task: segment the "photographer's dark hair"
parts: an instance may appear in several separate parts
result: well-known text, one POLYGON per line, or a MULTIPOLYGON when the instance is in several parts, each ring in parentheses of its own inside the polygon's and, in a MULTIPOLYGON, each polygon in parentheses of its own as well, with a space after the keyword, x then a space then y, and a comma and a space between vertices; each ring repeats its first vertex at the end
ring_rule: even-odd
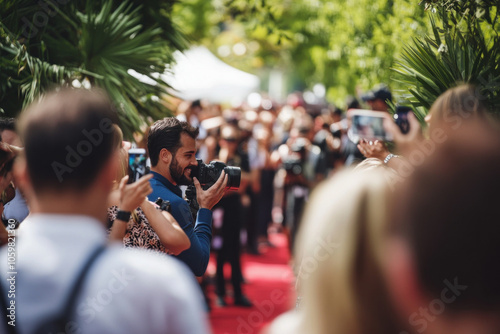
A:
POLYGON ((111 103, 104 92, 97 90, 71 89, 63 89, 57 92, 50 93, 39 102, 33 103, 28 109, 24 111, 20 121, 20 133, 25 146, 25 154, 30 178, 35 192, 47 190, 84 190, 91 186, 97 175, 108 161, 116 148, 113 146, 114 130, 113 124, 117 123, 117 116, 111 103))
POLYGON ((187 122, 181 121, 174 117, 168 117, 156 122, 150 127, 147 145, 152 167, 158 165, 160 151, 165 148, 174 155, 180 146, 180 139, 181 133, 185 133, 195 140, 198 135, 199 129, 192 126, 187 122))

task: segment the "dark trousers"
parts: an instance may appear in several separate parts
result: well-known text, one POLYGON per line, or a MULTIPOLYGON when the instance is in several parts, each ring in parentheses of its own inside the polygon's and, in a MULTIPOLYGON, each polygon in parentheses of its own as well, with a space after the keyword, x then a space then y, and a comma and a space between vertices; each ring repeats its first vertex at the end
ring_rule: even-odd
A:
POLYGON ((242 296, 242 290, 241 288, 242 278, 240 258, 241 252, 241 247, 240 238, 242 205, 238 193, 224 197, 217 206, 223 209, 224 214, 223 219, 223 224, 221 230, 223 244, 217 255, 216 282, 216 293, 220 296, 226 295, 225 282, 223 268, 225 263, 229 261, 231 268, 231 282, 233 286, 234 296, 236 300, 242 296))
POLYGON ((267 230, 269 225, 272 221, 272 213, 274 197, 274 182, 275 170, 268 170, 264 169, 261 173, 261 190, 257 199, 257 214, 258 236, 268 236, 267 230))
POLYGON ((244 220, 246 225, 247 237, 247 248, 250 253, 258 253, 258 229, 257 216, 256 214, 258 206, 257 200, 259 196, 255 195, 251 190, 247 193, 250 197, 250 202, 251 202, 249 207, 244 209, 244 220))

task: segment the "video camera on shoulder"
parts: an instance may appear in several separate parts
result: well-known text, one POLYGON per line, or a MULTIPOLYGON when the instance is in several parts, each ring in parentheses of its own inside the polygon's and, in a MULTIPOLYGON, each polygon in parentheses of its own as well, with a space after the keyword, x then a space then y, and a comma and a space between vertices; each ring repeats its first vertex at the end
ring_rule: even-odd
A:
POLYGON ((191 176, 196 177, 204 189, 208 189, 210 187, 216 182, 223 170, 228 177, 227 189, 231 190, 238 190, 241 180, 241 169, 238 167, 228 166, 221 162, 217 161, 213 161, 208 164, 203 163, 202 159, 197 159, 198 166, 193 168, 192 171, 191 176))

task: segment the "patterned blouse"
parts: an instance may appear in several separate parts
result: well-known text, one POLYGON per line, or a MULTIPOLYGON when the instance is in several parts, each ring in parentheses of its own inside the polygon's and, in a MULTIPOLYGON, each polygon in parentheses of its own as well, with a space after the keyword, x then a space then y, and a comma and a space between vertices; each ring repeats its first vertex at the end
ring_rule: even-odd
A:
MULTIPOLYGON (((138 222, 134 220, 134 215, 131 216, 129 222, 127 223, 127 227, 125 235, 123 239, 123 243, 125 247, 134 247, 143 248, 160 252, 165 253, 166 251, 157 234, 151 226, 148 220, 140 207, 135 211, 138 218, 138 222)), ((118 206, 113 206, 107 209, 109 225, 109 231, 116 218, 116 215, 118 210, 118 206)))

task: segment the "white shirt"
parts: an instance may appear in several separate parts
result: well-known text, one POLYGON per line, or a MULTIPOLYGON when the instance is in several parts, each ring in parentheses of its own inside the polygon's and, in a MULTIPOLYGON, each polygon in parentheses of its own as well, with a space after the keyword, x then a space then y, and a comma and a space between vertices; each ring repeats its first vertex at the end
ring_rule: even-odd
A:
POLYGON ((29 213, 29 209, 25 200, 20 191, 16 187, 15 193, 15 197, 4 205, 3 218, 6 220, 11 219, 15 219, 19 222, 23 222, 23 220, 27 217, 29 213))
MULTIPOLYGON (((108 247, 94 263, 80 292, 77 304, 76 319, 80 333, 177 333, 196 334, 209 332, 201 292, 192 275, 183 264, 171 257, 139 249, 123 249, 119 243, 108 247)), ((91 217, 77 216, 37 214, 29 216, 16 232, 16 260, 15 267, 17 272, 15 286, 16 326, 20 333, 31 333, 44 320, 60 311, 68 296, 69 290, 76 280, 76 276, 93 251, 100 245, 107 243, 104 225, 91 217)), ((2 275, 2 285, 5 291, 8 285, 6 278, 7 268, 7 246, 0 249, 0 268, 2 275)), ((0 332, 5 332, 4 321, 0 325, 0 332)))

